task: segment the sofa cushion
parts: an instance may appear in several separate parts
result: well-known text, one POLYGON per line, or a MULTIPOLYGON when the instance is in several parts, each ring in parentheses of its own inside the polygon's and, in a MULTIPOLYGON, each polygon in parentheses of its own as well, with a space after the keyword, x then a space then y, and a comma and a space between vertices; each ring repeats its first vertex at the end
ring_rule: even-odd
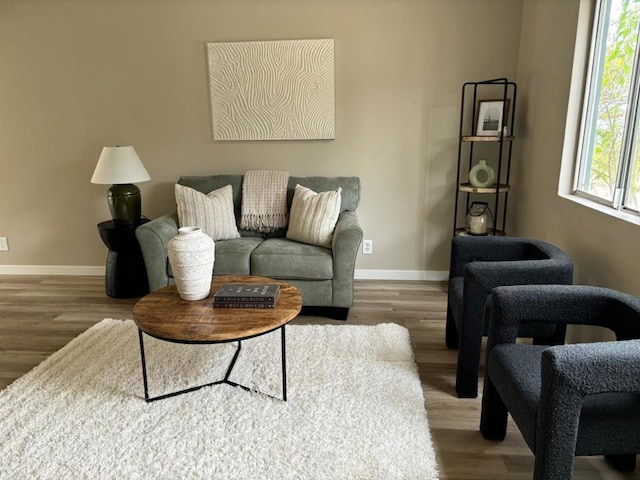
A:
POLYGON ((288 239, 313 245, 330 248, 334 230, 340 212, 341 194, 341 188, 332 191, 317 193, 306 187, 297 184, 292 203, 288 228, 286 236, 288 239))
POLYGON ((241 201, 243 175, 221 175, 193 176, 179 176, 178 184, 190 187, 202 193, 207 193, 226 186, 231 185, 233 192, 233 202, 237 213, 239 216, 241 201))
MULTIPOLYGON (((342 190, 341 195, 341 213, 345 211, 355 211, 359 205, 361 185, 359 177, 324 177, 320 176, 304 177, 290 176, 287 188, 287 204, 290 209, 295 190, 295 186, 299 184, 318 192, 336 190, 339 186, 342 190)), ((241 211, 242 186, 244 176, 239 174, 219 174, 204 176, 181 176, 177 183, 191 187, 205 194, 213 190, 229 185, 233 187, 233 196, 234 208, 238 225, 241 211)), ((245 236, 242 230, 241 235, 245 236)))
MULTIPOLYGON (((250 275, 250 257, 253 250, 264 240, 260 237, 249 237, 227 240, 223 240, 215 242, 215 255, 213 275, 236 274, 241 274, 250 275)), ((167 257, 166 268, 168 277, 173 278, 173 274, 170 263, 167 257)))
POLYGON ((359 177, 323 177, 319 176, 309 177, 297 177, 291 176, 289 179, 287 197, 289 207, 291 206, 292 200, 295 193, 295 186, 299 184, 316 192, 333 191, 341 187, 341 203, 340 212, 349 211, 355 211, 358 207, 360 196, 360 181, 359 177))
POLYGON ((213 275, 240 274, 249 275, 252 273, 251 268, 251 256, 254 251, 264 240, 260 237, 242 237, 240 238, 215 242, 215 257, 213 275))
POLYGON ((233 193, 230 185, 218 189, 205 194, 186 186, 175 184, 175 193, 179 226, 198 226, 215 241, 231 239, 240 237, 236 224, 236 220, 233 208, 233 193))
POLYGON ((333 258, 330 250, 321 247, 300 243, 283 238, 270 238, 265 240, 256 248, 251 256, 251 274, 278 279, 328 280, 333 279, 333 258))

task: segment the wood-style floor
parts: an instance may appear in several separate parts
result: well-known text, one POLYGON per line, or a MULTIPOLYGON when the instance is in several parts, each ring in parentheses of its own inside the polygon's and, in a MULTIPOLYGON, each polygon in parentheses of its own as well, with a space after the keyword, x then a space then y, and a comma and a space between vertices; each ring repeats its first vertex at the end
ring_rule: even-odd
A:
MULTIPOLYGON (((409 329, 423 386, 428 419, 437 453, 441 479, 515 480, 532 478, 533 457, 515 426, 510 423, 506 440, 502 442, 485 441, 478 431, 480 399, 457 399, 454 391, 456 352, 447 350, 444 344, 444 328, 446 304, 446 284, 429 282, 356 281, 356 301, 347 322, 351 324, 399 323, 409 329)), ((104 318, 132 319, 132 308, 137 299, 115 299, 105 296, 103 277, 17 276, 0 276, 0 389, 28 371, 80 333, 104 318)), ((601 457, 576 459, 574 479, 640 479, 640 471, 623 475, 609 468, 601 457)), ((314 317, 300 317, 295 323, 324 323, 343 324, 338 321, 314 317)))

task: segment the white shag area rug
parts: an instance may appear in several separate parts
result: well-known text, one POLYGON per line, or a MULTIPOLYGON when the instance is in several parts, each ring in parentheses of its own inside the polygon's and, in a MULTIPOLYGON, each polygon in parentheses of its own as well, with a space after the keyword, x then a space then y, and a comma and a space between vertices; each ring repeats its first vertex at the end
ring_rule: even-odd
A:
MULTIPOLYGON (((439 478, 420 384, 407 329, 393 323, 374 326, 287 326, 287 402, 224 384, 146 404, 144 397, 137 329, 132 321, 105 319, 79 336, 0 393, 0 478, 5 479, 116 479, 300 479, 392 479, 429 480, 439 478)), ((187 345, 164 342, 145 336, 150 396, 221 379, 235 350, 235 344, 187 345)), ((279 397, 281 393, 280 335, 279 331, 242 342, 242 350, 230 379, 279 397)))

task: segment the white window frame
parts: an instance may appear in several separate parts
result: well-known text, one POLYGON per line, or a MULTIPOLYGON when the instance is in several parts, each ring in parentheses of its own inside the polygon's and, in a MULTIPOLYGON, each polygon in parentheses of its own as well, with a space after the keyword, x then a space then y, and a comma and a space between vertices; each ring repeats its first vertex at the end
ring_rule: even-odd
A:
MULTIPOLYGON (((598 76, 598 65, 593 59, 601 48, 601 39, 604 34, 600 23, 595 24, 595 19, 601 17, 604 8, 609 4, 610 0, 581 0, 577 31, 571 87, 567 117, 567 123, 559 188, 558 195, 606 214, 640 225, 640 212, 625 205, 629 184, 634 151, 634 143, 631 138, 637 134, 639 117, 640 93, 640 47, 636 51, 631 89, 636 92, 629 103, 632 113, 627 120, 627 130, 629 134, 623 142, 623 152, 616 180, 616 190, 612 200, 605 199, 579 190, 578 185, 585 168, 584 158, 589 147, 588 141, 583 141, 587 131, 592 130, 586 125, 595 102, 588 101, 598 76)), ((640 145, 640 134, 636 142, 640 145)))

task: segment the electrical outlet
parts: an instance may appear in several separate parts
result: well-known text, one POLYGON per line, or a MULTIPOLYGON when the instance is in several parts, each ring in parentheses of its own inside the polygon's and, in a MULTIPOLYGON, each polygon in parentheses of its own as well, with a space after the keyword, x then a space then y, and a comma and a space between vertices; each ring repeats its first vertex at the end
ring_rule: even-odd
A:
POLYGON ((9 251, 8 240, 8 238, 6 237, 0 237, 0 251, 9 251))
POLYGON ((373 240, 363 240, 363 254, 368 255, 372 255, 373 253, 373 240))

